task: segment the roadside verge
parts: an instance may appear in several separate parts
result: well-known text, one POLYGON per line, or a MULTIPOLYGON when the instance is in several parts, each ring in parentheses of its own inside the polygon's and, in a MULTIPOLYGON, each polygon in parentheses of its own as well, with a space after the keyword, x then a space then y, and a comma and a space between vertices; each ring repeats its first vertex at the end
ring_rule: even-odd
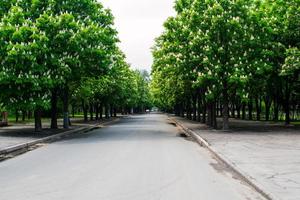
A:
POLYGON ((0 162, 14 157, 18 155, 22 154, 35 149, 41 146, 46 143, 51 143, 68 137, 75 134, 80 134, 89 132, 106 126, 112 123, 116 122, 120 120, 120 118, 114 118, 108 121, 101 122, 95 125, 89 125, 85 127, 81 127, 73 130, 65 131, 61 133, 42 138, 40 139, 34 140, 24 143, 19 144, 5 148, 0 150, 0 162))

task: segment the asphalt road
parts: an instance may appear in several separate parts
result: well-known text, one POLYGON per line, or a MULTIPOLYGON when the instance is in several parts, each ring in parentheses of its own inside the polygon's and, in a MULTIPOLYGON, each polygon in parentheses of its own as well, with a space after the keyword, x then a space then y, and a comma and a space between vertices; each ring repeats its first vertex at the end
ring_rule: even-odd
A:
POLYGON ((163 115, 152 114, 129 117, 109 127, 93 131, 88 134, 48 145, 10 160, 0 163, 0 200, 7 200, 141 200, 239 200, 264 199, 248 186, 235 177, 220 164, 204 149, 186 138, 180 137, 178 129, 168 122, 167 117, 163 115))

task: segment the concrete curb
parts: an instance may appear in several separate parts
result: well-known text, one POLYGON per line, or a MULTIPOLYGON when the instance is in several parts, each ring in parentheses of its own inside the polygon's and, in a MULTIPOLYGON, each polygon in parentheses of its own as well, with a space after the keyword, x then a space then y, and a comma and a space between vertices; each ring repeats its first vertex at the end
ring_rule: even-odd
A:
POLYGON ((232 162, 230 159, 226 158, 226 156, 222 155, 203 138, 196 133, 179 122, 173 118, 169 117, 170 120, 172 121, 179 127, 187 134, 193 138, 199 145, 204 147, 208 149, 213 155, 235 173, 244 181, 248 184, 259 193, 268 200, 281 200, 280 198, 276 197, 272 194, 263 189, 263 186, 256 181, 250 176, 232 162))
MULTIPOLYGON (((63 138, 65 138, 71 135, 72 134, 84 133, 92 131, 96 129, 105 127, 105 126, 118 121, 120 120, 120 118, 116 118, 109 121, 103 122, 96 125, 91 125, 87 127, 83 127, 76 129, 64 132, 50 136, 35 140, 29 142, 23 143, 5 148, 5 149, 0 150, 0 157, 3 157, 13 153, 19 151, 23 153, 30 149, 32 147, 39 144, 45 143, 49 143, 57 141, 63 138)), ((1 163, 1 158, 0 161, 1 163)))

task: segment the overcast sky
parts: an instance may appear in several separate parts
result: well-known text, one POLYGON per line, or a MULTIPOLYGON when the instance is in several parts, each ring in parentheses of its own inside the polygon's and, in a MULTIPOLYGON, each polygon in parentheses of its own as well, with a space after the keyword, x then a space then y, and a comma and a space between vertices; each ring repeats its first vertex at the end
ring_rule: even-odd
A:
POLYGON ((110 8, 112 12, 115 17, 115 24, 118 31, 121 42, 120 46, 126 55, 127 59, 127 62, 131 64, 134 68, 151 70, 152 61, 151 48, 154 44, 154 39, 160 35, 163 30, 163 22, 170 16, 174 15, 173 4, 174 6, 174 0, 99 0, 106 8, 110 8))

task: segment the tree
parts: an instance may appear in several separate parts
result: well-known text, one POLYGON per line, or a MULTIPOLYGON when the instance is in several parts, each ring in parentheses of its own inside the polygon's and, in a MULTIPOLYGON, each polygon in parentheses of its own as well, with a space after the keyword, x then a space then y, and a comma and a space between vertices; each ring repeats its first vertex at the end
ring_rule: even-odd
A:
POLYGON ((256 120, 260 120, 264 106, 266 119, 270 119, 271 110, 276 120, 279 116, 280 106, 284 108, 286 124, 289 123, 290 106, 292 101, 294 112, 297 107, 297 93, 298 79, 297 58, 299 46, 299 1, 248 1, 240 0, 236 1, 214 0, 205 1, 197 0, 177 0, 175 6, 177 15, 168 19, 164 25, 165 30, 161 36, 157 39, 153 52, 154 61, 152 69, 152 77, 151 90, 155 103, 163 109, 169 111, 174 111, 176 115, 186 116, 191 119, 204 122, 213 127, 217 127, 217 116, 223 116, 223 130, 229 129, 229 116, 245 119, 248 110, 249 120, 253 120, 253 114, 256 113, 256 120), (291 72, 287 69, 296 69, 291 72))
POLYGON ((64 1, 50 0, 42 1, 21 0, 17 1, 2 1, 0 12, 0 35, 1 39, 0 46, 1 51, 0 88, 4 91, 1 95, 1 103, 17 112, 21 110, 36 110, 36 129, 41 130, 41 111, 51 108, 51 128, 57 128, 58 101, 60 96, 63 104, 64 128, 69 128, 69 100, 71 96, 82 95, 82 101, 89 104, 90 112, 94 111, 93 105, 98 108, 97 104, 101 101, 112 108, 119 98, 131 99, 131 94, 127 92, 128 88, 120 87, 123 82, 118 81, 118 75, 123 76, 121 80, 127 83, 126 78, 132 78, 133 74, 124 60, 125 58, 117 47, 118 40, 116 31, 113 27, 113 17, 111 13, 95 0, 82 0, 64 1), (122 94, 116 95, 121 90, 122 94))

